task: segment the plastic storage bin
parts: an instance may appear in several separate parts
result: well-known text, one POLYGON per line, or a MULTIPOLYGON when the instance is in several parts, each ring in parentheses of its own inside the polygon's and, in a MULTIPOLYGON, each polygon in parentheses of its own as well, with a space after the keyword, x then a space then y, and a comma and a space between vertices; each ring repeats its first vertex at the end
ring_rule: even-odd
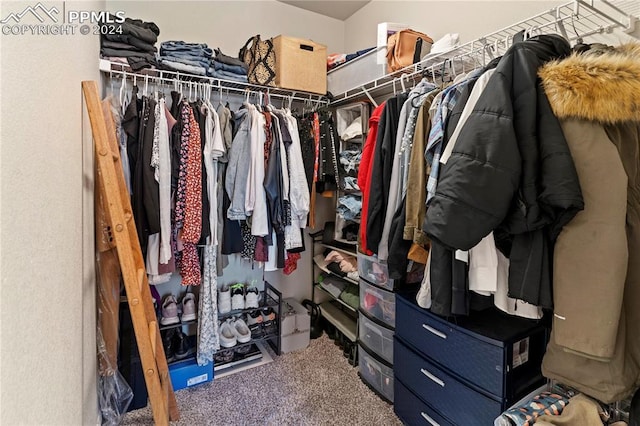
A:
POLYGON ((360 294, 360 309, 372 318, 375 318, 392 327, 395 327, 395 294, 386 290, 374 286, 361 279, 359 282, 360 294))
POLYGON ((360 344, 358 349, 359 353, 359 370, 361 378, 367 383, 375 389, 378 393, 391 402, 394 400, 394 383, 393 368, 385 365, 381 362, 377 360, 366 351, 360 344))
POLYGON ((386 74, 386 62, 383 64, 376 64, 378 49, 374 49, 369 52, 354 59, 332 70, 327 73, 327 90, 335 96, 382 77, 386 74))
POLYGON ((393 341, 394 331, 378 324, 368 318, 361 312, 359 314, 359 339, 362 344, 379 356, 390 363, 393 363, 393 341))
POLYGON ((393 290, 394 286, 394 280, 389 278, 388 267, 386 263, 381 263, 376 256, 368 256, 358 252, 357 265, 358 263, 358 270, 360 278, 365 280, 370 283, 386 289, 393 290))

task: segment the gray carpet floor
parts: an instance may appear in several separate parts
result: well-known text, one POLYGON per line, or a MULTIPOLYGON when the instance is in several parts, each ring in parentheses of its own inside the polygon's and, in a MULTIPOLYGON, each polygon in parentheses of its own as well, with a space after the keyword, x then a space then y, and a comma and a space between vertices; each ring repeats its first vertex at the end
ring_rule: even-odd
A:
MULTIPOLYGON (((175 392, 181 415, 180 421, 172 424, 179 425, 367 425, 382 425, 389 426, 402 424, 394 414, 392 405, 383 401, 366 386, 357 375, 357 368, 350 365, 340 349, 324 334, 321 338, 311 341, 311 345, 304 350, 275 357, 274 362, 222 378, 214 378, 213 382, 175 392)), ((123 425, 144 425, 153 424, 151 411, 149 407, 126 414, 123 425)))

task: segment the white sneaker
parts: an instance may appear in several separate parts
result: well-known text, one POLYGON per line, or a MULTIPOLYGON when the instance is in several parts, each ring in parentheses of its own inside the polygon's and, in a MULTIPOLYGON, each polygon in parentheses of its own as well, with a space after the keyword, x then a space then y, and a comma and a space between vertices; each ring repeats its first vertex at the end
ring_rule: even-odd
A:
POLYGON ((231 292, 228 286, 224 285, 219 291, 218 300, 218 311, 221 315, 227 313, 231 311, 231 292))
POLYGON ((189 292, 182 298, 182 321, 193 321, 197 319, 196 312, 196 298, 194 293, 189 292))
POLYGON ((234 329, 238 343, 248 343, 251 339, 251 333, 246 323, 240 317, 231 324, 234 329))
POLYGON ((238 283, 231 286, 231 310, 241 310, 245 308, 244 284, 238 283))
POLYGON ((220 325, 219 330, 219 338, 221 347, 229 348, 235 346, 237 343, 237 334, 234 327, 232 325, 228 319, 220 325))
POLYGON ((245 307, 246 309, 253 308, 258 308, 259 306, 259 292, 257 288, 255 287, 251 287, 246 290, 245 303, 245 307))
POLYGON ((180 323, 180 320, 178 316, 177 302, 175 296, 171 295, 166 296, 163 302, 162 307, 162 316, 160 320, 160 325, 171 325, 180 323))

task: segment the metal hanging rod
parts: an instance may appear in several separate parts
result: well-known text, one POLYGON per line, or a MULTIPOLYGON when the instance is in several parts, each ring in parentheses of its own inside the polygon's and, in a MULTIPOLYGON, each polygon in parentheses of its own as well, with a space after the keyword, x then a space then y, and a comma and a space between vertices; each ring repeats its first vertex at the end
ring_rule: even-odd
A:
POLYGON ((609 34, 616 28, 628 33, 632 31, 640 15, 640 1, 636 0, 611 2, 606 0, 595 2, 591 0, 573 0, 489 34, 442 53, 427 56, 419 62, 334 96, 331 105, 341 104, 356 98, 373 97, 388 93, 403 74, 410 78, 422 76, 435 80, 443 79, 464 70, 470 71, 474 67, 482 66, 506 51, 511 46, 514 35, 522 31, 526 38, 545 33, 558 33, 570 41, 574 41, 598 34, 609 34))
POLYGON ((100 59, 100 70, 111 77, 116 76, 133 80, 148 82, 164 82, 170 85, 186 87, 198 87, 204 85, 211 90, 231 92, 247 96, 265 94, 269 97, 275 97, 285 100, 311 103, 317 106, 329 104, 329 100, 326 96, 304 92, 231 81, 173 71, 157 69, 145 69, 138 72, 130 71, 128 65, 100 59))

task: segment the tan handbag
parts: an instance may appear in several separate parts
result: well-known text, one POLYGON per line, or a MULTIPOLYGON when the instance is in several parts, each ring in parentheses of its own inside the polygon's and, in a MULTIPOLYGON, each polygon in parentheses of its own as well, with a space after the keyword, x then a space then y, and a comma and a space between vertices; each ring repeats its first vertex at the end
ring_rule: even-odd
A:
POLYGON ((409 29, 396 32, 387 39, 387 71, 390 72, 396 71, 419 61, 425 55, 429 52, 433 43, 433 39, 426 34, 409 29), (415 49, 418 45, 418 50, 415 49))

